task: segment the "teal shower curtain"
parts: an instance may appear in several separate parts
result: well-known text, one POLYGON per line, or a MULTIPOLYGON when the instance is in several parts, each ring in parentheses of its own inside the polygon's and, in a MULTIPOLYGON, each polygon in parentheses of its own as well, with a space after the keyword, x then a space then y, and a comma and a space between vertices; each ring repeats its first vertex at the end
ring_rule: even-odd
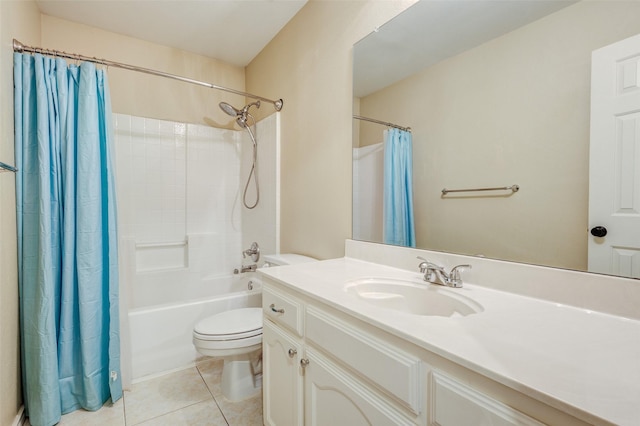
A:
POLYGON ((14 80, 16 165, 19 170, 16 182, 17 205, 20 314, 23 384, 25 406, 32 426, 46 426, 58 423, 61 415, 78 409, 97 410, 108 400, 116 401, 121 397, 118 288, 115 188, 112 165, 111 108, 106 74, 90 63, 68 66, 63 59, 16 53, 14 57, 14 80))
POLYGON ((411 247, 415 247, 415 231, 413 205, 412 156, 412 136, 410 132, 394 128, 385 131, 384 138, 384 165, 383 174, 384 178, 383 201, 383 243, 411 247))

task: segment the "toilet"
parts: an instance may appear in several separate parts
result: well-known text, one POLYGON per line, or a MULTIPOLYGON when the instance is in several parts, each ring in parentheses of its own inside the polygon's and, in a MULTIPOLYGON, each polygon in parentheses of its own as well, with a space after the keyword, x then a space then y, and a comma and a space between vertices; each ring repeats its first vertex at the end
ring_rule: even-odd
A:
MULTIPOLYGON (((261 391, 262 383, 262 308, 241 308, 227 311, 203 319, 194 326, 193 333, 193 344, 201 355, 224 358, 221 386, 223 395, 230 401, 238 401, 253 397, 261 391)), ((264 255, 265 262, 263 267, 282 266, 316 261, 316 259, 296 254, 264 255)))

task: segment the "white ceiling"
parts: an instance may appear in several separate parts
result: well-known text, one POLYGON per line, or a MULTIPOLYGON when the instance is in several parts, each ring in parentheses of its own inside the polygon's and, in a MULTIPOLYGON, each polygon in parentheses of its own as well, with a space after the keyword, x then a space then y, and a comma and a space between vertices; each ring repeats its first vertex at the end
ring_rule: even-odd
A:
POLYGON ((167 46, 173 47, 214 58, 239 66, 246 66, 305 4, 307 0, 61 0, 35 0, 42 13, 167 46))
POLYGON ((386 87, 436 63, 470 49, 573 4, 578 0, 421 0, 381 27, 358 42, 354 48, 354 96, 362 97, 386 87))

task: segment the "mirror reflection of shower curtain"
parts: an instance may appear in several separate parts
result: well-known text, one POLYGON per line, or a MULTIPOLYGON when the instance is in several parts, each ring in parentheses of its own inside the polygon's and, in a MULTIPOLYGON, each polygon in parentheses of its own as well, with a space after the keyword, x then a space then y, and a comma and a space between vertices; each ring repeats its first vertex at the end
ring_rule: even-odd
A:
POLYGON ((412 136, 410 132, 392 128, 386 130, 384 134, 384 181, 383 204, 383 242, 387 244, 415 247, 415 231, 413 207, 412 168, 412 136))

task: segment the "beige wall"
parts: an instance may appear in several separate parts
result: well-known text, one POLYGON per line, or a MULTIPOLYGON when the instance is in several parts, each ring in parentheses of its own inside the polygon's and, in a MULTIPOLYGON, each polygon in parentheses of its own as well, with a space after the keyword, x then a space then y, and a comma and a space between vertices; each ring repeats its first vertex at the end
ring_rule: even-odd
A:
MULTIPOLYGON (((49 16, 42 14, 42 47, 81 54, 149 68, 243 91, 245 84, 244 69, 221 61, 156 44, 49 16)), ((237 107, 243 106, 245 97, 169 79, 110 67, 108 73, 113 111, 117 113, 129 114, 144 117, 211 125, 218 127, 229 127, 233 122, 218 106, 219 101, 226 101, 237 107)))
MULTIPOLYGON (((155 69, 244 91, 244 69, 213 59, 40 14, 34 2, 0 0, 1 59, 0 76, 2 99, 1 120, 0 161, 14 164, 13 123, 13 90, 12 39, 15 38, 27 45, 38 46, 109 59, 155 69)), ((153 76, 112 68, 109 73, 113 111, 126 114, 227 127, 234 121, 218 108, 219 101, 226 101, 241 107, 246 100, 241 96, 153 76)), ((2 173, 0 179, 0 340, 0 425, 8 425, 12 423, 21 404, 19 360, 18 316, 15 219, 15 180, 11 173, 2 173)))
MULTIPOLYGON (((414 1, 316 1, 312 0, 247 69, 247 90, 270 98, 285 98, 285 107, 282 116, 283 145, 282 150, 282 250, 309 254, 321 258, 341 256, 344 251, 344 239, 351 236, 351 215, 351 49, 351 45, 414 1)), ((1 93, 12 94, 11 38, 16 38, 26 44, 67 51, 156 69, 241 90, 245 90, 245 70, 216 60, 40 14, 32 1, 14 2, 2 0, 0 6, 2 41, 1 93)), ((112 68, 109 77, 114 112, 156 118, 229 127, 231 119, 219 110, 217 103, 224 100, 241 107, 245 100, 239 96, 155 77, 112 68)), ((14 178, 4 173, 0 178, 0 323, 2 328, 0 358, 0 424, 11 424, 20 404, 18 353, 17 274, 16 270, 14 178)), ((11 96, 2 96, 2 139, 0 143, 0 161, 13 163, 13 105, 11 96)), ((260 111, 261 117, 272 112, 270 105, 264 104, 260 111)))
MULTIPOLYGON (((414 144, 415 217, 418 246, 426 248, 548 265, 580 269, 587 268, 587 238, 590 75, 591 51, 640 32, 640 2, 581 2, 513 32, 445 61, 403 81, 360 100, 361 114, 413 127, 414 144), (521 191, 510 197, 490 197, 467 199, 441 199, 441 188, 493 187, 519 183, 521 191)), ((361 124, 361 145, 380 142, 381 127, 361 124)))
POLYGON ((267 96, 284 98, 284 107, 282 113, 282 165, 281 250, 301 253, 320 258, 338 257, 344 255, 344 240, 351 237, 352 60, 352 45, 367 34, 414 2, 411 1, 323 1, 311 0, 267 46, 246 69, 247 90, 267 96))
MULTIPOLYGON (((19 352, 17 263, 15 199, 15 178, 13 173, 0 173, 0 425, 10 425, 14 420, 22 403, 20 380, 19 352)), ((38 44, 40 40, 40 15, 33 1, 0 1, 0 94, 0 161, 14 165, 13 124, 13 58, 12 39, 17 38, 26 43, 38 44)))

